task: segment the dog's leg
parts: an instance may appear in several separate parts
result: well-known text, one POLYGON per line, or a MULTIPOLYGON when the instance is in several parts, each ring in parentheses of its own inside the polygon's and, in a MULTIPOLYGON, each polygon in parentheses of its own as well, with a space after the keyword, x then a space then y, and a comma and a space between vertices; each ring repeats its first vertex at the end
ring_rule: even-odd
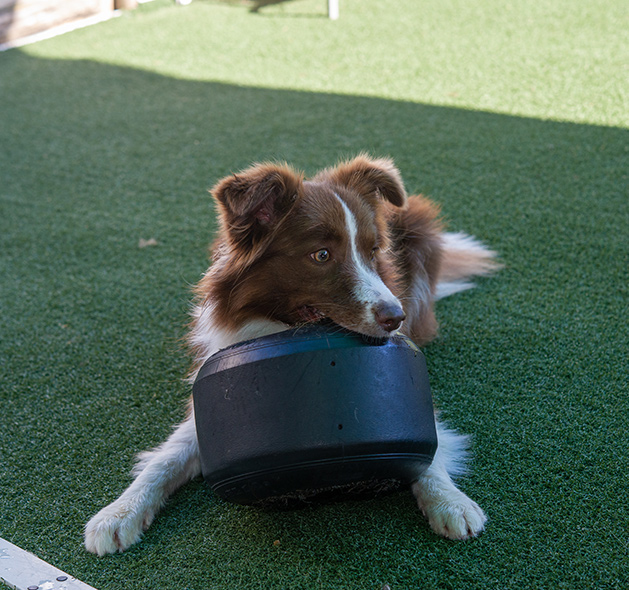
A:
POLYGON ((191 411, 189 417, 177 427, 166 442, 153 450, 140 455, 139 462, 134 471, 136 475, 135 480, 118 499, 101 510, 85 526, 85 546, 87 550, 100 555, 124 550, 138 541, 170 494, 187 481, 201 473, 194 416, 191 411))
POLYGON ((450 539, 462 540, 477 536, 483 529, 487 518, 479 506, 456 487, 450 476, 462 472, 466 453, 466 438, 437 424, 439 446, 432 463, 420 478, 413 484, 412 489, 421 510, 427 518, 432 529, 438 534, 450 539))

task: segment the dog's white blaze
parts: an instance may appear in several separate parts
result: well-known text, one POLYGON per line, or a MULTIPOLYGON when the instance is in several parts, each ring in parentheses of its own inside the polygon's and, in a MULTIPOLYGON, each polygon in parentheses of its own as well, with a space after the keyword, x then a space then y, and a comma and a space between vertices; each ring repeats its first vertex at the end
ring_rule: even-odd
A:
MULTIPOLYGON (((372 269, 366 265, 358 250, 356 237, 358 233, 358 229, 355 216, 344 201, 335 193, 333 193, 343 208, 350 245, 351 259, 357 273, 357 282, 355 290, 356 299, 361 302, 370 306, 383 302, 400 305, 398 300, 384 283, 379 275, 372 269)), ((371 315, 371 310, 366 310, 367 313, 371 315)))

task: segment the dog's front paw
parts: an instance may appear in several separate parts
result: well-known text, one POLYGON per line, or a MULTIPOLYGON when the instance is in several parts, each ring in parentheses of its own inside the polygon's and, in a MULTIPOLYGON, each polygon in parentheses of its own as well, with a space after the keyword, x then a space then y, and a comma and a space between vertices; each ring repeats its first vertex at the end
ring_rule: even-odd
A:
POLYGON ((463 540, 475 537, 483 531, 487 518, 479 505, 457 489, 453 489, 444 494, 430 495, 416 494, 419 507, 427 518, 430 525, 434 532, 449 539, 458 540, 463 540))
POLYGON ((142 534, 152 522, 154 515, 152 511, 143 511, 126 502, 121 498, 99 511, 87 524, 85 528, 85 539, 84 543, 87 550, 100 556, 125 550, 140 540, 142 534))

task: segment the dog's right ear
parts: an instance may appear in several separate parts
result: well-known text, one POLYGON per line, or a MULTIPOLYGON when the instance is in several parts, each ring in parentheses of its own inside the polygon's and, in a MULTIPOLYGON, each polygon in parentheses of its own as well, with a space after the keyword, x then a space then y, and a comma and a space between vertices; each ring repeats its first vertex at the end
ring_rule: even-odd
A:
POLYGON ((267 235, 286 215, 291 210, 302 187, 303 177, 286 165, 270 164, 257 164, 241 172, 225 178, 218 182, 211 191, 219 207, 223 228, 234 243, 252 247, 267 235))
POLYGON ((385 158, 374 159, 365 154, 361 154, 351 160, 343 162, 332 168, 327 169, 319 173, 314 180, 328 180, 357 192, 375 205, 382 200, 387 201, 397 207, 405 207, 407 200, 407 194, 399 171, 391 159, 385 158))

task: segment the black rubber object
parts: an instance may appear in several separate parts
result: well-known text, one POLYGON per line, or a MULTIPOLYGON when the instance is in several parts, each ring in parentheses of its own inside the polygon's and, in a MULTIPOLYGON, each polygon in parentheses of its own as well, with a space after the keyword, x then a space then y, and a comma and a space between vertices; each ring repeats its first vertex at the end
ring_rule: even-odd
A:
POLYGON ((194 409, 203 476, 210 487, 223 499, 242 504, 252 504, 292 499, 307 500, 323 493, 328 497, 358 489, 379 490, 415 480, 431 462, 437 447, 433 408, 424 356, 414 344, 401 336, 376 341, 332 325, 314 325, 248 341, 223 349, 209 358, 199 372, 193 387, 194 409))

